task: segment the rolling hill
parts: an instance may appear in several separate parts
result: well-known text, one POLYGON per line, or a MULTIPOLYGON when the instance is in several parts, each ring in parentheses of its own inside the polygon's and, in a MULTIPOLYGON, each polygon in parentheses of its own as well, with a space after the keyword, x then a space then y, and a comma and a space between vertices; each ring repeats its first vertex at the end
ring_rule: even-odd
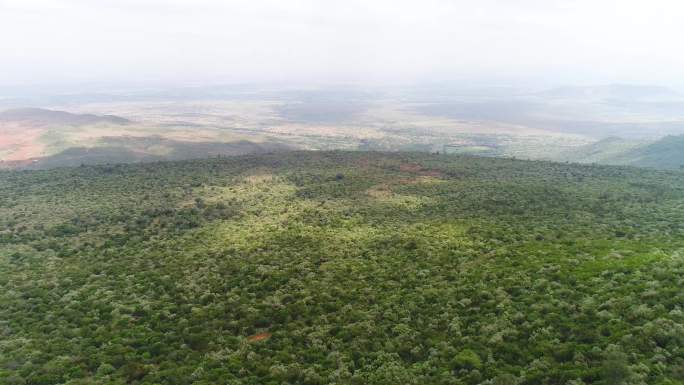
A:
POLYGON ((37 158, 53 155, 69 147, 75 147, 77 142, 81 145, 89 142, 89 135, 100 130, 107 130, 111 132, 132 128, 132 122, 124 118, 112 115, 77 114, 67 112, 36 108, 21 108, 8 110, 0 112, 0 169, 16 164, 26 164, 37 158))
POLYGON ((607 138, 591 144, 577 147, 559 154, 555 160, 585 163, 595 163, 615 165, 624 165, 649 168, 679 170, 684 166, 684 136, 667 136, 655 141, 642 141, 630 140, 614 137, 607 138))
POLYGON ((79 126, 97 124, 107 124, 124 125, 132 123, 129 120, 118 116, 110 115, 76 114, 63 111, 59 111, 37 108, 21 108, 17 109, 12 109, 0 112, 0 123, 17 123, 35 125, 57 126, 62 125, 79 126))
MULTIPOLYGON (((248 141, 224 142, 203 142, 181 141, 166 139, 159 137, 104 137, 99 145, 94 147, 71 147, 54 155, 13 162, 5 162, 6 168, 21 169, 48 169, 58 167, 72 167, 76 166, 166 161, 252 154, 259 154, 288 151, 293 149, 292 147, 275 141, 255 142, 248 141)), ((4 165, 0 161, 0 166, 4 165)))
POLYGON ((279 154, 129 165, 89 166, 38 171, 0 171, 0 384, 412 384, 663 384, 680 384, 684 379, 684 257, 684 179, 680 173, 633 168, 412 153, 296 152, 279 154))
POLYGON ((644 145, 645 141, 630 140, 617 137, 609 137, 587 145, 576 147, 558 154, 554 159, 564 161, 584 163, 619 164, 621 163, 615 158, 622 156, 627 152, 637 147, 644 145))
POLYGON ((294 146, 271 138, 251 134, 250 141, 240 136, 226 135, 218 130, 209 133, 201 127, 184 127, 180 134, 172 128, 157 123, 153 124, 137 123, 115 115, 78 114, 68 112, 34 108, 22 108, 0 112, 0 169, 38 169, 75 166, 85 164, 127 163, 189 159, 274 152, 294 149, 294 146))
POLYGON ((621 154, 615 156, 610 163, 615 163, 645 167, 668 169, 679 169, 684 167, 684 136, 667 136, 655 142, 633 148, 621 154))

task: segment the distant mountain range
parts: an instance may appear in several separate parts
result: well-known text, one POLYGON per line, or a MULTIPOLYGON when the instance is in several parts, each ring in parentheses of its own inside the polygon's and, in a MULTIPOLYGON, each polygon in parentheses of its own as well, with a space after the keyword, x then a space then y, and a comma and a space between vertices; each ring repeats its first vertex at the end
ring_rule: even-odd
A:
POLYGON ((129 120, 118 116, 112 115, 76 114, 63 111, 59 111, 37 108, 20 108, 18 109, 12 109, 0 112, 0 122, 27 123, 34 125, 65 125, 78 126, 103 123, 107 124, 122 125, 131 124, 129 120))
POLYGON ((554 88, 540 93, 538 95, 546 98, 559 99, 607 99, 630 100, 659 100, 666 99, 668 100, 682 98, 683 95, 669 88, 660 86, 648 86, 617 84, 612 85, 592 86, 570 86, 554 88))

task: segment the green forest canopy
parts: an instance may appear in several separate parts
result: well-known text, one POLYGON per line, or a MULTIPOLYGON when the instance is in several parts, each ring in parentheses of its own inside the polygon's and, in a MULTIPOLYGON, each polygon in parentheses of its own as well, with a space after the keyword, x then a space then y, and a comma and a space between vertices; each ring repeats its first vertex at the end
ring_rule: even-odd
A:
POLYGON ((684 380, 684 233, 684 179, 682 173, 628 168, 411 153, 296 152, 285 154, 132 165, 92 166, 41 171, 0 173, 0 384, 13 384, 682 384, 684 380))

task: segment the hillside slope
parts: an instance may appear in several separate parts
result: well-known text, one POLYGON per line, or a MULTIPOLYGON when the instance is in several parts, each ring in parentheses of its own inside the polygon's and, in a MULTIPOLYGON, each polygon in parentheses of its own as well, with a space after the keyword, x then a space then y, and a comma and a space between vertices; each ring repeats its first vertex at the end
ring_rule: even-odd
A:
POLYGON ((641 141, 624 139, 616 137, 610 137, 591 144, 576 147, 553 156, 553 160, 583 163, 596 163, 610 165, 634 166, 648 168, 678 170, 684 167, 684 136, 667 136, 655 141, 641 141))
POLYGON ((257 142, 246 141, 224 142, 199 142, 170 140, 158 137, 104 137, 97 147, 72 147, 53 155, 14 162, 0 162, 0 168, 23 170, 48 169, 58 167, 73 167, 83 165, 97 165, 164 161, 192 159, 200 159, 212 157, 258 154, 287 151, 294 149, 286 144, 273 141, 257 142))
POLYGON ((0 173, 0 384, 351 384, 677 384, 684 380, 684 256, 684 180, 681 173, 626 168, 405 153, 298 152, 222 159, 0 173))
POLYGON ((72 114, 68 112, 34 108, 20 108, 0 112, 0 168, 6 168, 10 165, 16 163, 21 164, 30 163, 32 159, 56 154, 76 143, 80 145, 89 144, 91 137, 86 133, 101 130, 112 132, 129 128, 133 123, 126 119, 112 115, 72 114))
POLYGON ((684 167, 684 136, 667 136, 655 142, 642 146, 636 147, 624 153, 614 157, 610 162, 615 163, 645 167, 665 169, 679 169, 684 167))
POLYGON ((620 164, 618 158, 622 156, 627 152, 637 147, 644 145, 644 141, 631 140, 615 137, 610 137, 582 146, 576 147, 558 154, 554 158, 555 160, 585 163, 620 164))
POLYGON ((0 123, 24 123, 36 125, 48 125, 52 126, 59 125, 69 125, 78 126, 102 123, 107 124, 125 125, 131 123, 129 120, 118 116, 110 115, 77 114, 61 111, 37 108, 20 108, 18 109, 13 109, 0 112, 0 123))
POLYGON ((150 126, 144 123, 134 123, 127 119, 113 115, 76 114, 67 112, 35 108, 22 108, 0 112, 0 169, 41 169, 88 164, 129 163, 176 160, 263 153, 290 150, 295 147, 285 142, 262 136, 207 135, 206 131, 198 127, 180 133, 172 127, 150 126))

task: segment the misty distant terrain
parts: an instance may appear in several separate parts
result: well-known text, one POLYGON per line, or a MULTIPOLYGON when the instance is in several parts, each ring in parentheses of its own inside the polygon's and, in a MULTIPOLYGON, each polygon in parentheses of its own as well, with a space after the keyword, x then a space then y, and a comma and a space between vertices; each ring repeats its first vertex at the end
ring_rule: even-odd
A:
POLYGON ((84 163, 110 163, 184 159, 298 149, 321 150, 361 150, 434 152, 672 168, 680 167, 677 136, 684 135, 684 95, 664 86, 615 85, 569 86, 537 90, 507 87, 439 86, 286 88, 242 85, 161 89, 134 89, 123 91, 27 95, 20 98, 0 99, 0 165, 5 168, 24 167, 41 168, 84 163), (661 144, 666 141, 669 155, 648 156, 650 146, 661 144))

